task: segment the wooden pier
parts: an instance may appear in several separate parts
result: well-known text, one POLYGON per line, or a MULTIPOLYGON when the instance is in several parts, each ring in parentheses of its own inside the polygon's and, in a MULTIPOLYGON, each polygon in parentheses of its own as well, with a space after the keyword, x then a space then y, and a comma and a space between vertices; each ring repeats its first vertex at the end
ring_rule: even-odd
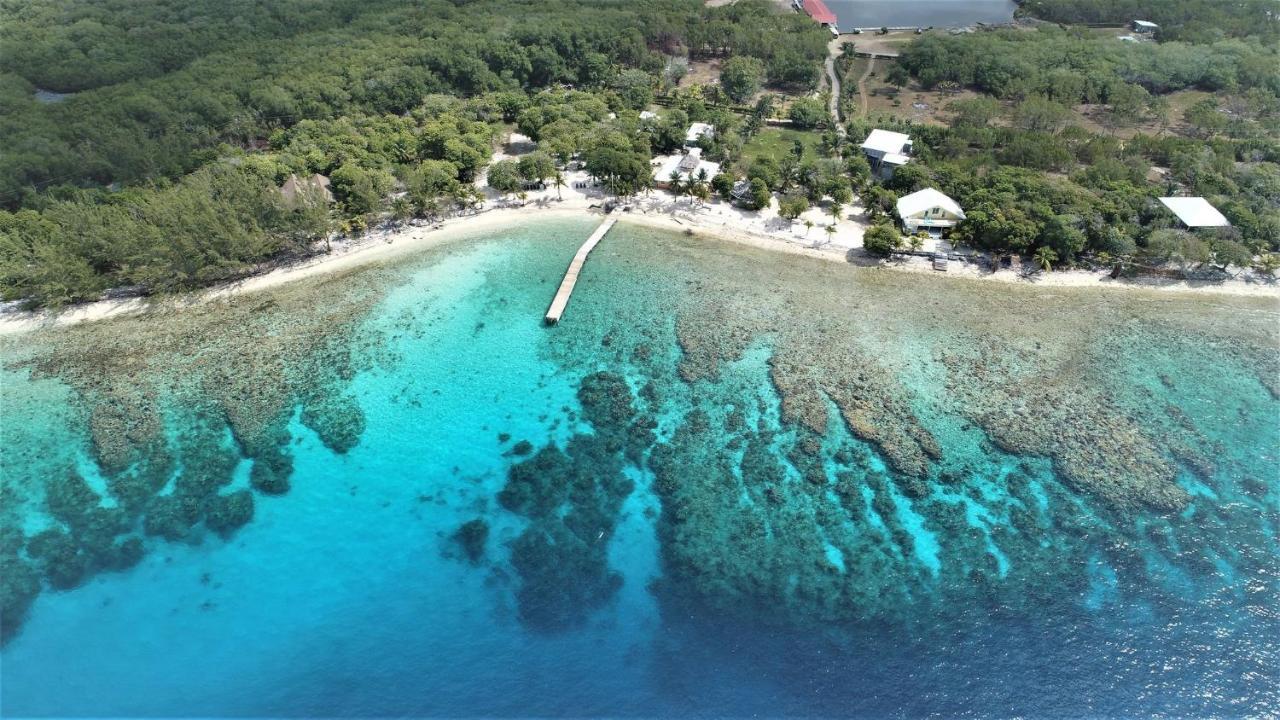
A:
POLYGON ((572 260, 545 316, 545 322, 549 325, 558 323, 566 307, 588 255, 617 221, 617 217, 606 217, 579 249, 572 260))

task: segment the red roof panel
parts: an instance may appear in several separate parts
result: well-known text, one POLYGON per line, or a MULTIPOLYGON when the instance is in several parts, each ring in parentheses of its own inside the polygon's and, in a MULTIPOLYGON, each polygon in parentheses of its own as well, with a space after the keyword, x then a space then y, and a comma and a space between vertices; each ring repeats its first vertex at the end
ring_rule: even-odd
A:
POLYGON ((803 0, 803 6, 806 13, 818 23, 834 25, 837 21, 835 14, 828 8, 822 0, 803 0))

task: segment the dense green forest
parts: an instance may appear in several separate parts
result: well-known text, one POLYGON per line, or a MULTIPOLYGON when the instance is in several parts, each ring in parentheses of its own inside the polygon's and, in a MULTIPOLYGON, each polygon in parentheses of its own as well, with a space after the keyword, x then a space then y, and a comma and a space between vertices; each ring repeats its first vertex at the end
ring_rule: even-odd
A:
POLYGON ((19 76, 41 88, 61 92, 72 92, 162 75, 181 68, 202 56, 237 45, 249 38, 268 40, 287 38, 312 31, 339 27, 392 5, 384 0, 279 0, 265 4, 256 0, 228 0, 216 3, 181 0, 153 0, 141 4, 132 0, 105 0, 97 2, 78 0, 42 0, 38 2, 9 0, 0 5, 6 22, 0 27, 0 70, 19 76))
POLYGON ((1180 40, 1190 42, 1211 42, 1227 37, 1256 37, 1267 43, 1280 42, 1280 17, 1277 13, 1274 0, 1022 0, 1019 14, 1053 22, 1069 24, 1126 24, 1138 19, 1154 22, 1160 26, 1158 37, 1162 40, 1180 40))
POLYGON ((900 62, 929 89, 946 80, 1003 98, 1039 93, 1067 103, 1110 103, 1115 96, 1137 86, 1148 93, 1161 94, 1189 88, 1246 93, 1254 88, 1272 95, 1280 94, 1279 56, 1275 45, 1268 45, 1256 38, 1226 40, 1200 45, 1179 42, 1125 43, 1079 31, 1046 28, 1033 32, 1009 30, 960 36, 929 35, 905 48, 900 62))
MULTIPOLYGON (((329 173, 347 227, 357 227, 393 187, 404 188, 423 211, 438 203, 470 201, 461 187, 488 162, 498 122, 536 122, 522 114, 541 88, 590 89, 596 104, 591 113, 535 123, 575 152, 602 112, 631 109, 668 81, 674 59, 737 56, 758 59, 770 87, 806 91, 817 85, 827 38, 811 21, 761 0, 708 9, 696 0, 638 0, 624 4, 569 0, 425 0, 234 2, 201 0, 130 2, 6 0, 0 7, 0 206, 0 288, 4 296, 55 305, 92 298, 108 287, 139 285, 155 290, 190 287, 233 275, 264 259, 301 248, 325 232, 313 214, 281 203, 241 202, 251 186, 263 194, 293 172, 329 173), (35 89, 80 91, 56 103, 37 100, 35 89), (206 237, 195 217, 221 216, 221 230, 206 237)), ((530 112, 558 112, 552 103, 538 101, 530 112)))
POLYGON ((868 187, 865 199, 870 207, 888 210, 897 196, 928 186, 939 188, 959 201, 970 218, 958 228, 957 239, 978 249, 1029 254, 1048 248, 1041 256, 1068 263, 1085 256, 1246 266, 1254 255, 1280 250, 1280 48, 1262 38, 1268 28, 1260 25, 1257 34, 1241 30, 1240 38, 1197 43, 1175 41, 1126 43, 1079 27, 1000 30, 959 36, 929 35, 906 47, 896 69, 898 85, 913 81, 925 89, 972 88, 983 95, 950 103, 949 127, 899 125, 894 128, 913 135, 918 158, 883 186, 868 187), (1230 219, 1232 228, 1192 234, 1173 229, 1173 218, 1154 199, 1167 194, 1204 195, 1230 219), (1175 113, 1170 97, 1188 89, 1213 93, 1175 113), (1103 135, 1081 127, 1080 107, 1097 108, 1094 118, 1104 126, 1103 135), (1147 129, 1126 140, 1116 133, 1137 127, 1147 129))
MULTIPOLYGON (((182 290, 241 275, 264 261, 310 252, 334 231, 357 234, 372 222, 437 216, 472 207, 499 135, 512 127, 538 141, 540 152, 488 168, 488 185, 503 194, 518 193, 528 183, 553 182, 571 158, 619 195, 650 188, 650 156, 680 149, 690 121, 711 122, 718 132, 701 142, 707 156, 748 176, 747 206, 764 206, 776 192, 785 218, 821 202, 836 220, 857 193, 878 225, 867 233, 889 250, 896 234, 883 225, 898 196, 935 186, 958 200, 969 215, 955 237, 981 250, 1034 254, 1044 262, 1131 260, 1243 266, 1280 249, 1280 48, 1274 22, 1254 1, 1169 3, 1152 0, 1028 0, 1022 11, 1064 22, 1112 22, 1137 14, 1163 24, 1156 41, 1126 43, 1103 31, 1050 25, 962 34, 929 33, 913 40, 887 72, 888 83, 951 94, 945 126, 851 120, 846 141, 832 128, 818 89, 829 35, 805 17, 760 0, 707 8, 698 0, 637 0, 623 4, 578 0, 275 0, 267 2, 196 0, 0 0, 0 297, 53 306, 95 298, 108 288, 133 287, 149 292, 182 290), (856 144, 873 126, 907 132, 915 138, 916 158, 885 183, 875 183, 856 144), (1203 194, 1230 219, 1234 227, 1209 233, 1182 233, 1154 198, 1166 194, 1203 194), (334 205, 276 192, 288 177, 328 176, 334 205), (690 61, 721 60, 721 84, 678 85, 690 61), (761 129, 778 114, 794 123, 784 147, 761 129), (745 108, 761 87, 790 95, 782 105, 768 92, 745 108), (639 110, 661 103, 661 118, 641 120, 639 110), (55 98, 36 90, 71 92, 55 98)), ((731 194, 735 173, 676 186, 690 201, 731 194)))
MULTIPOLYGON (((429 93, 471 95, 500 90, 539 88, 564 83, 593 87, 607 86, 624 67, 659 75, 671 53, 759 56, 775 86, 807 87, 818 81, 823 37, 799 16, 768 12, 767 3, 753 2, 728 8, 704 9, 694 0, 642 0, 621 4, 569 0, 474 2, 380 0, 330 5, 322 2, 258 3, 278 18, 299 10, 304 29, 285 33, 277 23, 255 24, 255 10, 205 39, 209 54, 164 56, 146 34, 103 32, 75 36, 75 52, 56 50, 70 41, 48 23, 62 23, 57 15, 36 10, 42 3, 9 2, 4 17, 31 18, 24 23, 3 22, 6 43, 29 46, 25 51, 4 54, 0 84, 0 199, 10 207, 31 203, 30 190, 59 185, 126 183, 182 175, 207 161, 217 142, 246 143, 304 119, 327 119, 354 112, 403 114, 429 93), (50 72, 95 78, 89 67, 95 58, 117 58, 130 68, 124 81, 81 93, 61 102, 42 105, 32 95, 50 72), (49 64, 40 59, 47 54, 67 54, 68 60, 49 64)), ((102 11, 130 28, 133 10, 142 14, 139 28, 165 28, 150 3, 121 3, 121 7, 102 11)), ((174 4, 201 23, 231 12, 214 0, 200 0, 174 4)), ((98 2, 64 0, 69 18, 98 2)))

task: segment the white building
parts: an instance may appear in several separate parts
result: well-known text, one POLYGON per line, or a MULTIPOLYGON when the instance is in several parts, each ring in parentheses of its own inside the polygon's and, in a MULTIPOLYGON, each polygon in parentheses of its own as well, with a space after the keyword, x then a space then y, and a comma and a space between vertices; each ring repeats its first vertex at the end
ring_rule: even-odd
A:
POLYGON ((1184 227, 1191 228, 1214 227, 1225 227, 1230 226, 1230 222, 1203 197, 1162 197, 1158 200, 1175 215, 1184 227))
POLYGON ((912 148, 912 141, 906 134, 878 129, 874 129, 860 146, 870 162, 873 172, 882 178, 890 177, 896 168, 909 162, 912 148))
POLYGON ((662 189, 669 189, 672 172, 678 172, 681 180, 686 183, 692 178, 698 177, 704 170, 708 182, 720 172, 720 164, 702 159, 701 154, 701 148, 690 148, 687 153, 656 158, 653 165, 655 169, 653 177, 655 186, 662 189))
POLYGON ((920 230, 940 232, 952 228, 966 217, 962 209, 952 198, 933 188, 927 188, 902 197, 897 201, 896 210, 905 231, 912 234, 920 230))
POLYGON ((1155 23, 1143 20, 1134 20, 1132 24, 1133 31, 1139 33, 1153 33, 1160 27, 1155 23))
POLYGON ((684 146, 688 147, 696 145, 701 138, 705 137, 710 138, 714 137, 715 130, 713 125, 706 123, 696 122, 691 124, 686 134, 684 146))

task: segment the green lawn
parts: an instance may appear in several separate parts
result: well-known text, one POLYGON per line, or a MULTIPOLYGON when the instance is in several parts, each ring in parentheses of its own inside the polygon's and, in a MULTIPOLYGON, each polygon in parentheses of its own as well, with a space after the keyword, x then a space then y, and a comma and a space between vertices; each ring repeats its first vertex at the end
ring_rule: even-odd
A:
POLYGON ((805 147, 804 159, 819 157, 820 134, 818 132, 779 128, 764 128, 743 147, 742 155, 735 167, 739 175, 745 174, 746 168, 758 157, 771 157, 779 161, 791 152, 796 140, 800 140, 805 147))

